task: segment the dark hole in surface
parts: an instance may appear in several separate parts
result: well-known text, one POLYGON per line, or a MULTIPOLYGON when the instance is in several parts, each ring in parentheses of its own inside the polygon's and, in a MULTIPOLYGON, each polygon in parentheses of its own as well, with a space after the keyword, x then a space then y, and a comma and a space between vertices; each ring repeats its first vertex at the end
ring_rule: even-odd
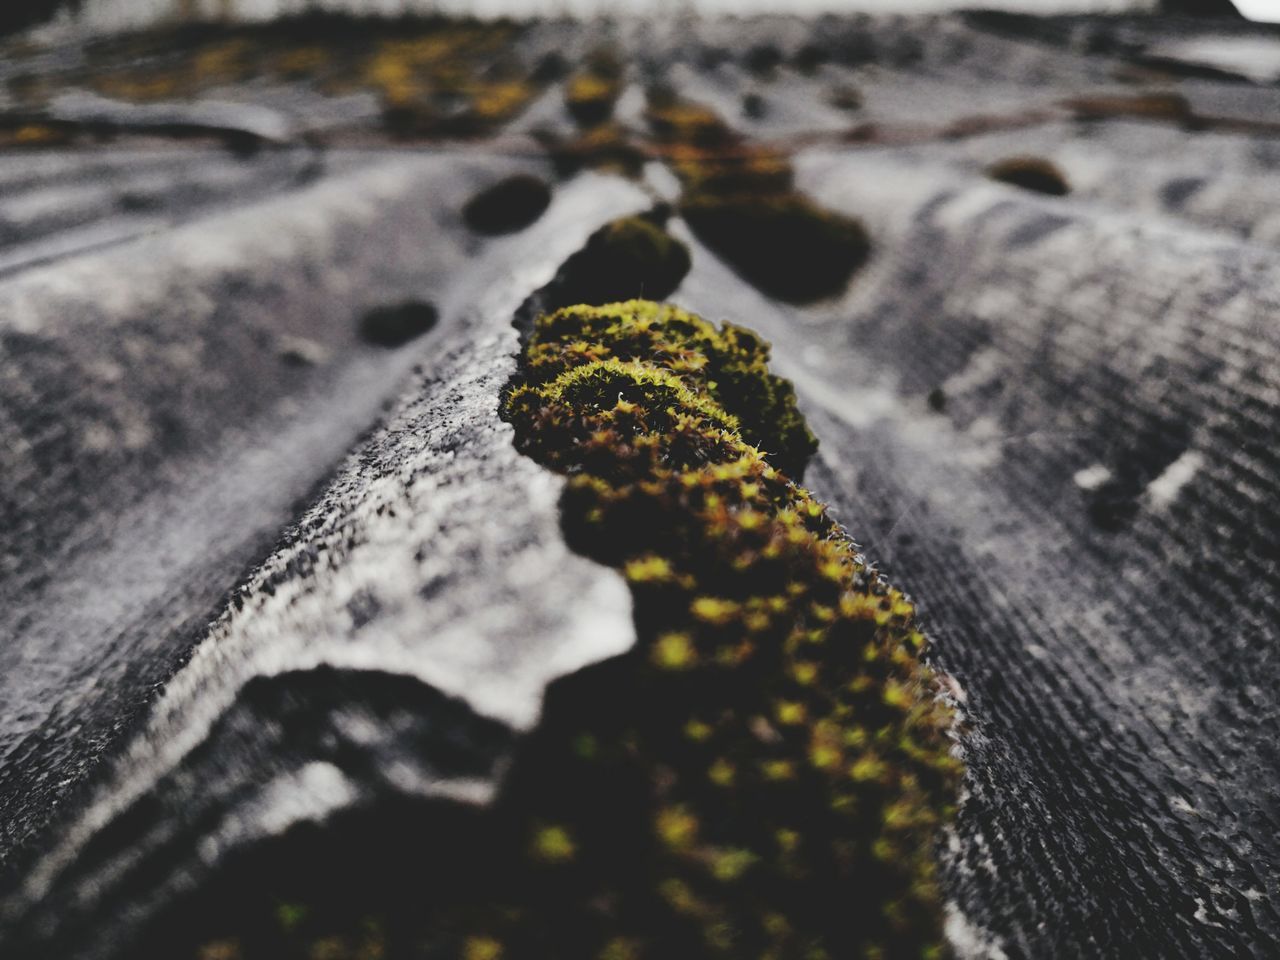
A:
POLYGON ((397 347, 409 342, 433 328, 438 320, 438 312, 433 304, 421 301, 406 301, 401 303, 379 307, 368 312, 361 321, 359 329, 360 335, 365 342, 382 347, 397 347))
POLYGON ((1019 156, 1003 159, 988 167, 986 173, 991 179, 1030 191, 1053 196, 1064 196, 1071 191, 1065 176, 1057 166, 1047 159, 1031 156, 1019 156))
POLYGON ((516 232, 529 226, 545 212, 551 201, 551 190, 544 181, 530 174, 517 174, 504 179, 474 195, 463 208, 463 218, 469 228, 478 233, 492 235, 516 232))

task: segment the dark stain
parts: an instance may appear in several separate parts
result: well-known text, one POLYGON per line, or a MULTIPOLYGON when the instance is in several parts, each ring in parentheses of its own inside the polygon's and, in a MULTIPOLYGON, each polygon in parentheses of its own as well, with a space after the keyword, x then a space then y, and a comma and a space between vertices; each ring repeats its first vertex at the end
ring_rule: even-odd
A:
POLYGON ((1185 177, 1168 181, 1160 188, 1160 196, 1163 203, 1170 207, 1179 208, 1206 185, 1206 179, 1202 177, 1185 177))
POLYGON ((391 348, 401 346, 422 335, 434 327, 438 320, 438 311, 432 303, 414 300, 376 308, 370 311, 362 318, 359 329, 361 338, 366 342, 377 346, 391 348))
POLYGON ((799 193, 790 192, 769 196, 734 196, 696 195, 682 202, 680 212, 696 236, 746 280, 766 294, 787 303, 808 304, 842 293, 853 273, 869 259, 871 241, 861 222, 821 208, 799 193))
POLYGON ((783 63, 784 57, 778 46, 771 43, 762 43, 750 47, 743 58, 743 66, 750 72, 758 76, 769 76, 783 63))
POLYGON ((551 200, 551 190, 543 180, 530 174, 518 174, 506 178, 476 194, 465 205, 462 212, 464 221, 471 230, 486 235, 497 235, 519 231, 534 223, 546 210, 551 200))
POLYGON ((987 167, 986 173, 991 179, 1030 191, 1052 196, 1065 196, 1071 189, 1065 176, 1058 166, 1047 159, 1035 156, 1016 156, 1003 159, 987 167))
POLYGON ((1140 499, 1147 486, 1187 449, 1191 440, 1191 425, 1183 420, 1168 420, 1149 424, 1125 445, 1116 445, 1104 460, 1111 472, 1111 478, 1093 490, 1085 491, 1085 501, 1088 517, 1095 527, 1108 533, 1115 533, 1124 529, 1133 521, 1140 509, 1140 499))

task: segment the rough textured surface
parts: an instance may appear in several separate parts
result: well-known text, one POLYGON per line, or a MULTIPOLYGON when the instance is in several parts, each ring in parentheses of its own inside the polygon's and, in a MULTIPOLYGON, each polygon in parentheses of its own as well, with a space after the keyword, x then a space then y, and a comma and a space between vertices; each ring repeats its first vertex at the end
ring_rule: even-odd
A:
MULTIPOLYGON (((632 641, 627 593, 618 577, 570 554, 558 535, 557 481, 517 454, 497 413, 498 391, 514 369, 515 331, 509 324, 521 290, 510 282, 485 289, 482 269, 455 292, 453 332, 436 343, 431 376, 418 375, 387 422, 338 472, 318 501, 288 531, 281 546, 247 578, 165 688, 130 746, 80 814, 63 821, 57 846, 30 865, 4 916, 19 952, 96 955, 132 932, 154 907, 195 884, 224 849, 389 792, 483 798, 491 792, 511 730, 527 729, 536 719, 544 685, 559 674, 626 649, 632 641), (384 753, 340 748, 312 731, 299 741, 276 731, 291 708, 362 746, 378 727, 365 714, 395 707, 378 696, 322 699, 303 692, 336 669, 357 677, 372 672, 416 679, 428 711, 399 705, 412 736, 435 742, 436 709, 484 731, 493 749, 461 764, 465 775, 443 776, 439 764, 393 740, 384 753), (295 805, 271 803, 302 779, 310 784, 295 805), (243 743, 255 727, 264 730, 264 742, 243 743), (235 830, 220 822, 236 810, 235 830)), ((551 242, 523 238, 528 270, 546 273, 572 248, 588 196, 593 210, 625 210, 636 195, 620 185, 580 183, 548 217, 551 242)), ((73 706, 92 715, 104 712, 83 700, 73 706)))
MULTIPOLYGON (((668 225, 692 250, 692 269, 671 299, 712 318, 737 318, 766 335, 822 445, 808 482, 917 603, 965 714, 966 797, 941 851, 951 944, 962 957, 1273 956, 1280 944, 1275 518, 1280 209, 1274 199, 1279 87, 1207 67, 1194 43, 1280 42, 1245 25, 1134 18, 1030 18, 980 14, 947 18, 533 26, 509 38, 534 84, 526 114, 484 150, 541 154, 548 142, 577 163, 637 175, 641 186, 592 175, 559 186, 549 212, 527 232, 483 246, 467 238, 456 211, 482 185, 480 147, 438 144, 456 125, 385 128, 382 100, 272 73, 235 89, 246 102, 291 113, 295 142, 234 161, 199 138, 175 146, 135 127, 99 150, 20 146, 49 131, 10 124, 14 151, 0 157, 3 296, 5 457, 6 555, 3 623, 18 639, 0 653, 4 838, 10 865, 0 929, 5 956, 128 956, 127 938, 183 899, 195 904, 242 851, 323 846, 362 817, 415 823, 423 791, 447 835, 488 795, 551 677, 607 650, 585 640, 554 661, 555 636, 626 644, 629 615, 621 582, 567 552, 556 529, 555 482, 513 453, 495 407, 515 349, 510 313, 604 222, 680 196, 671 142, 650 129, 644 91, 657 77, 729 123, 745 143, 786 149, 794 186, 822 207, 859 219, 873 242, 871 257, 842 294, 801 309, 771 302, 708 252, 676 216, 668 225), (361 358, 350 342, 374 286, 438 302, 441 326, 408 350, 361 358), (101 433, 102 408, 177 412, 193 450, 174 449, 153 428, 131 458, 108 441, 90 484, 55 469, 101 433), (627 66, 609 122, 577 137, 560 80, 607 40, 627 66), (370 164, 368 152, 339 149, 408 135, 436 145, 362 213, 342 206, 344 170, 370 164), (416 361, 430 362, 379 429, 305 507, 294 508, 416 361), (1059 198, 991 181, 986 168, 1019 154, 1052 162, 1072 188, 1059 198), (260 377, 277 353, 314 358, 303 317, 313 316, 333 367, 285 366, 312 386, 260 377), (181 282, 204 231, 232 223, 237 257, 181 282), (451 200, 435 212, 401 201, 424 163, 451 200), (289 518, 303 518, 221 608, 216 600, 289 518), (190 517, 232 518, 234 548, 184 532, 190 517), (279 440, 280 458, 250 470, 222 451, 260 448, 279 440), (125 204, 149 170, 165 185, 125 204), (590 631, 592 609, 613 614, 609 630, 590 631), (278 292, 240 278, 288 277, 278 292)), ((4 59, 8 118, 40 106, 39 76, 83 79, 87 54, 75 44, 4 59)), ((226 100, 216 83, 191 95, 226 100)))

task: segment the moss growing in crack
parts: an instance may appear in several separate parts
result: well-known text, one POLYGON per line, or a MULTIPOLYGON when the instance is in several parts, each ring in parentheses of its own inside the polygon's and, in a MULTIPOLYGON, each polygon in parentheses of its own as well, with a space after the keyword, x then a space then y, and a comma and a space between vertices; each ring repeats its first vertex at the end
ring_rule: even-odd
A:
POLYGON ((655 377, 683 392, 677 399, 682 406, 697 407, 704 395, 716 404, 705 415, 722 418, 727 429, 738 429, 747 442, 767 450, 770 462, 788 474, 799 475, 817 444, 799 412, 791 384, 768 373, 769 346, 750 331, 727 322, 719 329, 698 316, 668 305, 637 300, 598 307, 574 306, 555 312, 538 323, 525 349, 527 383, 521 390, 553 391, 586 378, 611 384, 618 378, 643 381, 657 390, 655 377), (624 365, 646 363, 642 371, 624 365))
POLYGON ((1059 168, 1049 160, 1034 156, 1014 156, 999 161, 987 167, 985 172, 991 179, 1027 190, 1053 196, 1064 196, 1070 192, 1070 187, 1065 176, 1059 168))
POLYGON ((585 246, 565 263, 558 275, 553 306, 575 303, 596 305, 624 298, 644 296, 665 298, 675 291, 690 269, 691 259, 686 245, 666 232, 663 225, 665 215, 659 211, 646 215, 629 216, 612 221, 592 235, 585 246))
POLYGON ((951 718, 935 697, 911 603, 877 576, 825 509, 760 451, 793 449, 789 466, 797 477, 814 446, 786 384, 767 372, 767 347, 750 332, 651 302, 634 301, 596 308, 574 307, 541 317, 528 340, 520 376, 503 403, 523 452, 570 477, 564 498, 565 527, 580 551, 622 570, 634 593, 638 643, 633 651, 554 688, 527 768, 518 762, 507 791, 506 832, 525 856, 490 906, 449 922, 462 944, 484 941, 507 957, 921 957, 941 954, 940 916, 932 844, 952 802, 957 772, 943 733, 951 718))

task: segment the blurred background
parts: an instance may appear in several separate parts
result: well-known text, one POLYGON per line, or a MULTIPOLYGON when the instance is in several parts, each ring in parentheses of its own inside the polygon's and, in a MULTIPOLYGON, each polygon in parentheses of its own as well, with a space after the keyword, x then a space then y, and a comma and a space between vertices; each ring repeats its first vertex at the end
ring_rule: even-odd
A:
POLYGON ((978 8, 1042 14, 1077 13, 1167 12, 1201 14, 1241 13, 1256 20, 1280 19, 1280 6, 1265 0, 1241 0, 1234 6, 1231 0, 987 0, 981 3, 963 3, 952 0, 791 0, 785 3, 770 0, 584 0, 31 0, 9 4, 0 14, 0 25, 39 22, 55 17, 62 23, 77 22, 99 29, 143 26, 166 20, 221 19, 251 20, 318 12, 346 12, 388 15, 445 13, 490 16, 634 14, 667 14, 691 11, 714 14, 866 12, 900 14, 932 12, 960 8, 978 8))

